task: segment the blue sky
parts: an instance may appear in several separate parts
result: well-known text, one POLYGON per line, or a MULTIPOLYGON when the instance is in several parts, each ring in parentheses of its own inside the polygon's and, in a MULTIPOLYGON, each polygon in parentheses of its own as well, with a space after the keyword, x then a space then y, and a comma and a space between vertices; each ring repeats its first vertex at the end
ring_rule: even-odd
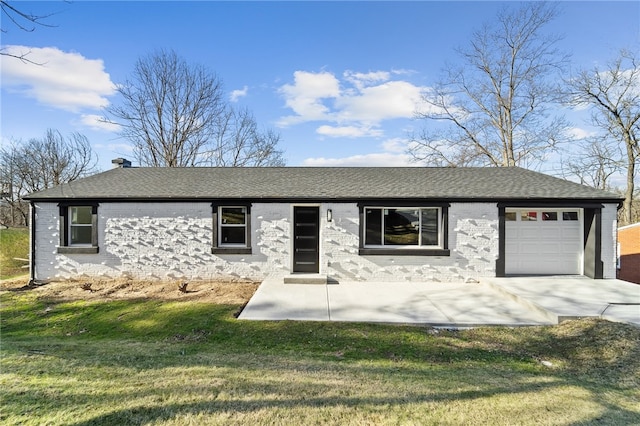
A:
MULTIPOLYGON (((33 32, 19 31, 3 18, 2 47, 32 52, 30 58, 45 65, 37 66, 1 57, 1 136, 3 145, 12 140, 40 137, 51 127, 65 134, 76 130, 88 137, 98 155, 100 169, 108 169, 114 157, 132 157, 130 145, 113 130, 97 122, 104 106, 118 102, 114 88, 132 72, 136 59, 161 48, 172 49, 189 62, 203 64, 222 79, 229 101, 252 110, 260 126, 278 131, 288 166, 363 165, 410 165, 410 158, 405 154, 408 132, 423 125, 411 118, 421 91, 435 83, 444 64, 456 60, 455 48, 467 45, 473 30, 492 20, 505 2, 205 2, 161 2, 31 1, 14 3, 23 10, 37 14, 56 13, 45 21, 55 27, 39 27, 33 32)), ((570 2, 560 2, 560 14, 547 30, 565 35, 560 47, 572 54, 572 68, 587 67, 609 61, 621 47, 637 49, 640 44, 640 2, 570 2)), ((590 131, 580 112, 564 111, 578 133, 590 131)))

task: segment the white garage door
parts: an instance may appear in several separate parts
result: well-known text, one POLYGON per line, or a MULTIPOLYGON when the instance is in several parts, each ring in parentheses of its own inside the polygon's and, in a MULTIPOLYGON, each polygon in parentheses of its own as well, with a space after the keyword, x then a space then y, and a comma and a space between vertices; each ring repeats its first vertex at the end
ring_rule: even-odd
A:
POLYGON ((505 253, 505 274, 514 274, 550 275, 555 274, 581 274, 583 260, 582 227, 582 211, 578 209, 506 209, 505 218, 505 232, 506 236, 505 253))

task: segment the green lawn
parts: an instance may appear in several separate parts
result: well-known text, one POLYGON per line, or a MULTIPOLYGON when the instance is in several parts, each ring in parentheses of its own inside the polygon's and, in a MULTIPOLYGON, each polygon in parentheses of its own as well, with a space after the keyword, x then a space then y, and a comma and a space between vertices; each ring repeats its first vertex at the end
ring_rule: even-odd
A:
POLYGON ((0 424, 90 425, 160 424, 164 425, 205 424, 336 424, 539 425, 640 424, 640 328, 596 320, 567 322, 555 327, 509 328, 483 328, 461 331, 439 331, 424 327, 308 322, 247 322, 234 319, 239 306, 150 300, 97 302, 63 301, 37 297, 38 291, 19 290, 0 293, 2 328, 0 376, 0 424))
POLYGON ((28 273, 28 269, 21 267, 29 264, 25 261, 15 260, 15 258, 28 258, 29 252, 29 236, 27 228, 11 228, 7 229, 0 229, 0 279, 4 279, 26 274, 28 273))

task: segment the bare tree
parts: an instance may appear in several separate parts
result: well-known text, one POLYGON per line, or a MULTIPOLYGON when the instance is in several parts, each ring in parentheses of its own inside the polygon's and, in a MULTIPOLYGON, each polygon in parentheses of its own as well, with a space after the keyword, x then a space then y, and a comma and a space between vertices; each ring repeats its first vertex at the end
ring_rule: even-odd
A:
MULTIPOLYGON (((2 16, 6 18, 6 21, 10 22, 17 28, 22 31, 29 32, 33 32, 38 27, 55 27, 45 21, 50 17, 54 14, 53 13, 43 14, 34 14, 16 6, 16 2, 11 2, 4 0, 0 0, 0 8, 2 16)), ((8 50, 4 47, 0 49, 0 56, 12 57, 27 63, 31 63, 41 65, 32 61, 28 58, 30 51, 16 52, 8 50)), ((7 33, 8 29, 4 26, 0 28, 0 32, 7 33)))
POLYGON ((135 156, 141 165, 150 166, 183 167, 199 165, 203 160, 201 154, 208 141, 215 133, 215 127, 219 116, 224 110, 222 85, 219 79, 202 66, 188 64, 173 51, 161 50, 138 60, 135 66, 132 79, 119 86, 118 91, 122 98, 122 104, 109 106, 106 110, 122 128, 121 135, 133 143, 135 156))
POLYGON ((560 37, 544 35, 543 30, 556 15, 556 8, 545 3, 530 1, 516 10, 505 8, 498 14, 496 23, 473 33, 469 48, 458 50, 461 61, 459 66, 446 66, 443 80, 423 95, 424 106, 416 112, 416 117, 436 126, 431 129, 425 129, 413 137, 412 147, 409 151, 414 160, 441 166, 487 165, 492 166, 506 166, 527 165, 542 158, 562 140, 566 124, 563 118, 549 118, 549 105, 560 101, 558 91, 553 82, 554 75, 565 66, 568 58, 555 47, 560 37))
POLYGON ((234 112, 224 100, 224 93, 221 80, 202 66, 189 64, 174 52, 161 50, 137 61, 132 78, 117 88, 123 103, 107 107, 108 121, 121 126, 121 135, 133 143, 135 157, 142 166, 187 167, 209 165, 221 165, 238 166, 279 164, 282 160, 281 152, 275 149, 280 137, 272 132, 260 133, 253 117, 248 111, 234 112))
POLYGON ((211 166, 241 167, 283 166, 285 162, 282 156, 282 152, 277 148, 280 138, 278 134, 270 130, 260 131, 253 115, 246 109, 237 110, 229 108, 220 117, 215 138, 215 145, 206 157, 211 166))
POLYGON ((73 133, 66 137, 62 136, 57 130, 49 129, 42 138, 32 138, 25 143, 17 142, 13 145, 0 151, 0 158, 3 199, 13 213, 9 215, 3 215, 11 218, 12 223, 16 212, 20 214, 24 225, 26 224, 28 213, 26 204, 21 200, 24 195, 78 179, 95 171, 97 159, 87 138, 79 133, 73 133))
POLYGON ((595 137, 585 139, 581 141, 576 141, 572 147, 570 156, 567 162, 564 161, 561 168, 563 173, 578 178, 582 184, 605 190, 613 190, 617 189, 611 183, 611 177, 622 171, 624 167, 624 162, 621 158, 619 146, 611 143, 606 139, 595 137))
POLYGON ((625 154, 626 183, 623 208, 624 212, 623 218, 626 223, 631 223, 632 217, 632 209, 635 187, 634 182, 640 157, 640 148, 638 139, 640 135, 640 70, 636 53, 630 51, 622 50, 616 59, 609 63, 605 70, 597 66, 589 70, 581 70, 567 82, 570 87, 570 103, 575 106, 588 106, 592 110, 591 123, 602 131, 602 136, 618 144, 625 154))

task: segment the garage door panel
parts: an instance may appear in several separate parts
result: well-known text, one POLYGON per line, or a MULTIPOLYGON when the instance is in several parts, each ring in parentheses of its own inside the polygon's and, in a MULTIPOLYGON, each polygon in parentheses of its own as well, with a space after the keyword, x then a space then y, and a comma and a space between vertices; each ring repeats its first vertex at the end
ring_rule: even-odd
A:
MULTIPOLYGON (((537 218, 550 217, 556 217, 556 220, 521 221, 520 210, 516 209, 518 220, 505 222, 505 274, 530 274, 534 275, 555 274, 581 274, 582 266, 581 221, 563 221, 563 209, 556 210, 558 215, 550 215, 544 216, 542 212, 549 212, 549 210, 534 209, 530 208, 521 210, 531 212, 537 211, 537 218)), ((570 210, 575 212, 575 208, 570 210)))

